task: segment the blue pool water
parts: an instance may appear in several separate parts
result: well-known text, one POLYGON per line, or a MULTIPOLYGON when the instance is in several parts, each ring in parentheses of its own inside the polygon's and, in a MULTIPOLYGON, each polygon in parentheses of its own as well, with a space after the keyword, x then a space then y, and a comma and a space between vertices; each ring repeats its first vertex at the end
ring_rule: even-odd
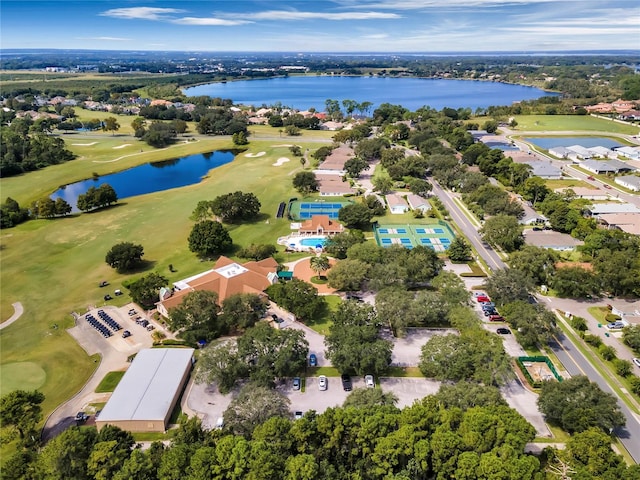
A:
POLYGON ((304 238, 299 241, 300 245, 307 247, 315 247, 318 245, 324 246, 326 242, 326 238, 323 238, 315 237, 313 238, 304 238))

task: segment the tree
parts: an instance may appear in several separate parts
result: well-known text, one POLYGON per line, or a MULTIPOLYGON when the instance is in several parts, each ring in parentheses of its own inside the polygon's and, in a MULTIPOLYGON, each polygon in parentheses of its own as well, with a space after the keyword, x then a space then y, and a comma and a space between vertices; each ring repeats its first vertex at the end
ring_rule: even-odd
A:
POLYGON ((240 390, 238 396, 233 399, 224 413, 225 427, 235 434, 249 438, 256 427, 270 418, 275 417, 290 418, 289 406, 290 402, 288 398, 281 394, 275 391, 262 386, 248 384, 240 390))
POLYGON ((515 331, 516 336, 520 344, 525 348, 534 348, 540 345, 546 345, 556 331, 555 324, 555 315, 541 305, 534 305, 526 301, 519 300, 514 302, 503 305, 500 311, 515 331))
POLYGON ((503 269, 497 271, 483 283, 483 287, 497 305, 502 305, 520 300, 525 301, 529 301, 530 293, 534 291, 534 286, 530 278, 519 270, 509 269, 503 269))
POLYGON ((216 382, 220 393, 225 394, 229 392, 240 378, 244 378, 248 376, 249 368, 248 364, 242 358, 238 351, 236 340, 227 340, 227 341, 213 345, 204 349, 199 357, 195 377, 196 383, 211 383, 216 382))
POLYGON ((143 246, 134 244, 130 242, 123 242, 113 246, 106 255, 105 262, 120 273, 129 271, 139 266, 142 262, 142 256, 144 255, 143 246))
MULTIPOLYGON (((622 457, 614 452, 611 446, 611 437, 597 428, 591 428, 584 431, 571 435, 566 444, 566 450, 556 452, 556 457, 568 466, 573 474, 571 478, 598 479, 612 479, 619 478, 625 480, 638 477, 625 476, 625 463, 622 457)), ((632 466, 629 470, 636 467, 632 466)))
POLYGON ((633 350, 636 354, 640 354, 640 325, 631 325, 625 327, 622 334, 623 342, 633 350))
POLYGON ((640 250, 637 248, 628 248, 615 251, 604 249, 599 251, 593 263, 594 269, 597 277, 600 282, 601 288, 607 292, 617 296, 622 295, 636 295, 640 293, 640 250))
POLYGON ((157 478, 156 469, 153 464, 150 457, 146 452, 139 449, 134 449, 128 459, 124 461, 119 471, 113 476, 113 480, 153 480, 157 478))
POLYGON ((244 258, 249 258, 258 261, 268 258, 274 255, 277 250, 275 246, 270 244, 252 244, 242 249, 238 252, 238 256, 244 258))
POLYGON ((380 174, 373 177, 371 181, 375 189, 383 195, 388 194, 392 190, 393 186, 393 181, 389 174, 385 173, 384 174, 380 174))
POLYGON ((456 236, 451 244, 447 250, 447 254, 451 261, 458 262, 463 262, 468 261, 471 257, 471 247, 461 236, 456 236))
POLYGON ((521 232, 521 228, 516 217, 508 215, 498 215, 486 220, 480 232, 484 240, 494 245, 498 246, 507 252, 512 252, 520 248, 524 243, 524 238, 521 232))
POLYGON ((249 144, 249 142, 245 133, 243 132, 237 132, 232 135, 232 140, 234 144, 234 145, 238 145, 240 146, 249 144))
POLYGON ((433 396, 446 410, 454 407, 463 410, 476 407, 487 407, 492 408, 500 406, 509 406, 503 398, 499 389, 495 386, 481 385, 466 381, 462 381, 451 384, 442 384, 437 393, 433 396))
POLYGON ((351 301, 347 301, 340 304, 335 312, 331 316, 332 324, 330 328, 330 332, 325 341, 327 357, 331 360, 333 366, 343 373, 363 375, 368 374, 380 374, 387 369, 391 361, 392 343, 382 339, 378 335, 377 318, 371 305, 351 301))
POLYGON ((339 211, 338 216, 339 220, 349 228, 364 228, 368 226, 373 216, 372 212, 367 206, 360 203, 354 203, 343 206, 339 211))
POLYGON ((368 264, 362 261, 358 260, 345 259, 335 265, 327 275, 328 281, 328 285, 342 291, 356 291, 361 290, 363 283, 367 278, 370 268, 368 264))
POLYGON ((116 440, 98 442, 95 444, 87 461, 87 472, 94 480, 110 480, 113 476, 120 468, 125 460, 129 457, 130 449, 119 447, 116 440))
POLYGON ((26 444, 31 444, 29 438, 33 436, 39 437, 36 428, 42 417, 42 410, 41 405, 45 398, 44 394, 36 390, 32 391, 19 390, 15 390, 0 397, 0 420, 3 427, 11 427, 17 431, 21 443, 26 444))
POLYGON ((596 294, 599 290, 597 278, 592 272, 581 267, 577 266, 575 267, 566 267, 557 269, 550 281, 550 285, 556 292, 559 297, 580 298, 585 298, 591 295, 596 294))
POLYGON ((398 286, 393 286, 382 289, 377 293, 375 303, 378 319, 381 324, 389 326, 397 337, 404 337, 406 333, 406 328, 410 326, 416 326, 417 322, 412 307, 414 303, 414 296, 413 292, 409 292, 398 286))
POLYGON ((569 433, 583 432, 595 426, 608 434, 612 429, 625 425, 625 418, 617 403, 616 397, 609 393, 602 391, 598 385, 592 382, 585 376, 575 376, 560 382, 545 382, 541 390, 538 400, 538 405, 548 422, 559 426, 569 433))
POLYGON ((275 303, 294 314, 301 321, 309 320, 319 313, 325 303, 323 298, 318 296, 318 292, 315 287, 299 279, 294 278, 284 283, 277 283, 268 287, 266 292, 275 303))
POLYGON ((509 358, 506 354, 501 340, 495 335, 480 329, 475 329, 457 336, 453 334, 433 336, 422 348, 421 358, 419 366, 421 371, 425 377, 456 382, 463 380, 498 386, 504 384, 513 376, 509 358))
POLYGON ((349 230, 335 235, 328 238, 325 244, 324 249, 327 253, 336 258, 341 259, 345 259, 347 256, 347 251, 349 247, 356 244, 365 242, 366 240, 361 230, 349 230))
POLYGON ((344 169, 350 177, 354 178, 358 178, 362 171, 368 170, 370 167, 366 160, 362 159, 358 157, 353 157, 346 161, 344 165, 344 169))
POLYGON ((343 408, 368 408, 376 406, 394 406, 398 400, 397 396, 390 392, 383 392, 383 390, 378 388, 356 388, 349 394, 343 403, 343 408))
POLYGON ((209 207, 212 213, 225 222, 232 223, 255 218, 260 212, 261 204, 257 198, 253 193, 244 193, 240 191, 219 196, 209 203, 209 207))
POLYGON ((363 202, 371 212, 373 216, 382 216, 385 214, 386 208, 384 204, 380 202, 377 196, 373 195, 368 195, 364 197, 363 202))
POLYGON ((310 171, 302 171, 295 174, 293 181, 293 187, 299 192, 304 195, 308 195, 312 192, 317 191, 319 185, 314 173, 310 171))
POLYGON ((555 270, 555 265, 558 259, 558 254, 550 249, 543 248, 530 245, 525 245, 518 251, 512 252, 509 257, 509 263, 512 268, 522 272, 536 285, 548 285, 550 279, 553 275, 555 270))
POLYGON ((58 197, 55 202, 55 215, 58 216, 65 216, 71 213, 72 209, 71 205, 65 200, 63 198, 59 197, 58 197))
POLYGON ((263 316, 267 309, 267 304, 258 294, 244 293, 240 293, 229 296, 223 301, 222 308, 222 320, 228 330, 239 330, 243 331, 255 325, 263 316))
POLYGON ((185 338, 190 337, 197 341, 201 339, 208 341, 221 335, 225 330, 223 322, 218 316, 220 312, 220 308, 218 304, 218 295, 216 292, 204 290, 196 290, 186 294, 180 305, 169 310, 169 315, 168 324, 172 331, 184 330, 181 334, 185 338), (191 335, 185 336, 187 331, 191 335))
POLYGON ((406 186, 412 193, 423 197, 427 197, 433 188, 431 184, 427 180, 411 177, 405 179, 406 186))
POLYGON ((131 126, 135 133, 136 132, 137 132, 144 129, 146 125, 146 119, 143 117, 137 117, 131 122, 131 126))
POLYGON ((220 222, 208 220, 204 220, 195 224, 191 231, 188 239, 189 245, 189 249, 201 257, 211 257, 229 251, 232 245, 232 240, 228 232, 220 222))
POLYGON ((37 478, 44 478, 54 480, 65 480, 69 479, 86 480, 90 478, 87 474, 87 462, 93 448, 97 435, 95 429, 68 428, 48 443, 42 450, 37 461, 36 468, 37 478))
POLYGON ((319 256, 314 256, 310 258, 310 268, 315 272, 318 277, 321 277, 321 273, 325 272, 330 268, 330 264, 329 259, 326 255, 317 255, 319 256))
POLYGON ((108 117, 103 120, 103 130, 107 132, 115 132, 119 130, 120 129, 120 125, 115 117, 108 117))
POLYGON ((161 288, 168 285, 168 280, 160 274, 153 272, 131 283, 128 287, 130 291, 130 295, 133 301, 145 308, 154 308, 155 303, 159 301, 159 293, 161 288))
POLYGON ((535 206, 538 201, 543 201, 550 192, 549 188, 547 187, 545 182, 542 178, 537 176, 533 176, 525 180, 524 184, 520 190, 523 197, 527 200, 531 202, 535 206))
POLYGON ((159 121, 153 121, 147 130, 137 131, 138 134, 142 133, 141 139, 151 146, 157 148, 163 148, 173 143, 177 135, 175 124, 171 123, 171 124, 159 121))

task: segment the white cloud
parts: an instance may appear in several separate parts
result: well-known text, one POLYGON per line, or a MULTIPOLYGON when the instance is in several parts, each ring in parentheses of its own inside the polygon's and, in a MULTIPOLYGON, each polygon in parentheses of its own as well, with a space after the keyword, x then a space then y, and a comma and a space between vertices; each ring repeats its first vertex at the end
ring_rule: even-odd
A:
POLYGON ((100 36, 98 37, 76 37, 77 39, 82 40, 107 41, 129 41, 133 40, 130 38, 112 37, 104 36, 100 36))
POLYGON ((183 13, 185 10, 170 8, 146 7, 132 7, 128 8, 121 8, 111 9, 101 13, 100 15, 117 18, 130 19, 161 20, 166 20, 168 14, 183 13))
POLYGON ((373 12, 375 11, 361 12, 344 12, 340 13, 318 12, 287 10, 273 10, 246 14, 245 17, 255 20, 278 20, 282 21, 289 20, 307 20, 312 19, 337 21, 352 20, 397 19, 402 17, 395 13, 373 12))
POLYGON ((519 4, 548 3, 558 2, 555 0, 379 0, 370 2, 358 0, 345 0, 338 2, 347 8, 366 8, 396 10, 418 10, 428 8, 442 8, 457 7, 461 8, 484 7, 490 8, 519 4))
POLYGON ((212 17, 183 17, 171 21, 177 24, 199 26, 231 26, 247 24, 254 22, 243 20, 238 20, 224 19, 212 17))
POLYGON ((384 39, 389 37, 389 35, 388 34, 380 33, 378 34, 363 35, 361 38, 366 39, 374 39, 372 40, 379 39, 384 39))

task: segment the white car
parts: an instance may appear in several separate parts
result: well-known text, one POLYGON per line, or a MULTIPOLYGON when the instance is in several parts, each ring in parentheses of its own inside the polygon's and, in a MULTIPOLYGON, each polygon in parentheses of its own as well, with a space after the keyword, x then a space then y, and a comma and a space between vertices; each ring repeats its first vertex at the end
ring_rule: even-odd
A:
POLYGON ((363 378, 365 379, 365 383, 367 388, 373 388, 375 387, 375 383, 373 375, 367 375, 363 378))
POLYGON ((633 362, 636 366, 640 367, 640 358, 633 358, 633 362))
POLYGON ((328 386, 328 380, 326 376, 324 375, 320 375, 318 378, 318 382, 319 390, 322 391, 326 391, 328 386))

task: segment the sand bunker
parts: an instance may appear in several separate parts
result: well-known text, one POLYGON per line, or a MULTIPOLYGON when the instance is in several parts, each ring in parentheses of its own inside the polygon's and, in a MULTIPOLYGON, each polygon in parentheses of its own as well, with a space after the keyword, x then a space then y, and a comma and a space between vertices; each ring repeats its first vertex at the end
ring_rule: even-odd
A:
POLYGON ((273 145, 274 148, 285 147, 291 147, 294 145, 290 144, 282 144, 280 145, 273 145))
POLYGON ((260 157, 266 154, 267 153, 263 151, 261 152, 255 153, 251 153, 245 154, 245 157, 252 158, 260 157))
POLYGON ((121 149, 131 145, 132 144, 124 144, 122 145, 113 147, 113 149, 121 149))
POLYGON ((274 166, 280 166, 284 164, 285 163, 290 161, 290 159, 286 157, 280 157, 276 162, 276 163, 271 164, 274 166))
POLYGON ((93 142, 91 143, 74 143, 71 145, 76 146, 92 146, 97 144, 99 142, 93 142))

